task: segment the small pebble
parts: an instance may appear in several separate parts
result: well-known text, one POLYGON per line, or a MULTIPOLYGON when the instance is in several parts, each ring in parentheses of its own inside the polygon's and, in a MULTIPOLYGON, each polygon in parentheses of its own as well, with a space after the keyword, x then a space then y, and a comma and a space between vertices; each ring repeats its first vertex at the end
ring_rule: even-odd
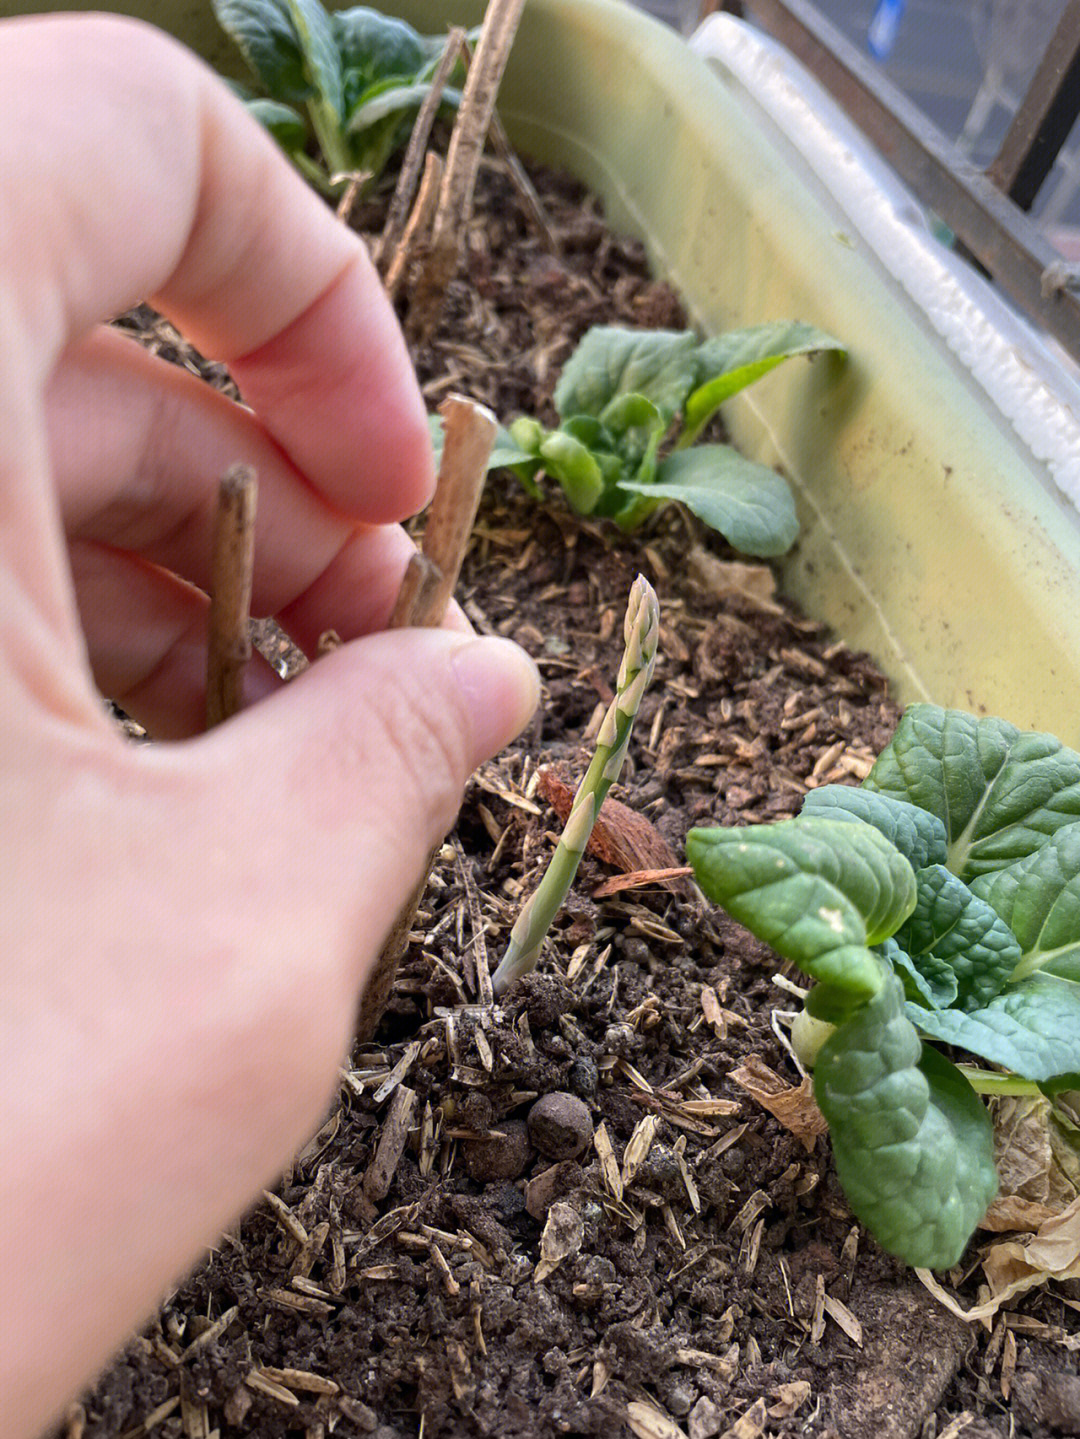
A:
POLYGON ((525 1123, 519 1120, 500 1121, 501 1137, 470 1140, 463 1145, 465 1166, 469 1176, 478 1182, 489 1182, 516 1179, 523 1173, 531 1157, 531 1148, 525 1123))
POLYGON ((596 1064, 592 1059, 582 1056, 575 1060, 570 1070, 567 1081, 571 1091, 586 1101, 594 1100, 598 1092, 598 1072, 596 1064))
POLYGON ((543 1154, 552 1159, 561 1160, 578 1158, 587 1149, 593 1138, 593 1125, 589 1110, 585 1103, 575 1095, 562 1091, 545 1094, 531 1108, 527 1118, 528 1136, 534 1146, 543 1154))

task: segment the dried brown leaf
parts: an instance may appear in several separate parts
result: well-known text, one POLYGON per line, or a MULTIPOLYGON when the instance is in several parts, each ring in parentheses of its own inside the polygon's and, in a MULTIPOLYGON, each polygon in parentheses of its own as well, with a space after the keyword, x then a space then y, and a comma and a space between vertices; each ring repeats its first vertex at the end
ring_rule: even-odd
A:
POLYGON ((812 1151, 818 1138, 827 1132, 827 1124, 813 1097, 812 1080, 808 1077, 796 1086, 789 1086, 756 1056, 750 1056, 744 1064, 730 1072, 729 1077, 747 1091, 764 1108, 774 1115, 785 1128, 795 1135, 808 1153, 812 1151))

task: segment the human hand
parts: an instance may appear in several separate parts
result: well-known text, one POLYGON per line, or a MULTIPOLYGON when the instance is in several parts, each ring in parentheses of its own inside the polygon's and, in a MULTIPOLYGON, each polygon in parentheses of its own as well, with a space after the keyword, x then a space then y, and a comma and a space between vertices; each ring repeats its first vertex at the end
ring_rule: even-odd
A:
POLYGON ((313 1130, 331 1095, 364 977, 429 851, 451 824, 467 773, 517 732, 537 702, 536 672, 516 647, 448 630, 381 632, 411 545, 393 522, 423 505, 433 484, 424 413, 396 322, 359 242, 321 205, 207 69, 157 32, 116 18, 5 21, 0 56, 0 792, 8 830, 0 881, 7 944, 0 979, 0 1209, 12 1236, 0 1296, 0 1389, 8 1435, 34 1434, 313 1130), (216 480, 237 459, 255 464, 260 478, 254 610, 275 615, 306 649, 330 626, 350 642, 284 689, 267 666, 252 668, 249 709, 202 738, 205 594, 216 480), (201 349, 231 365, 251 414, 98 324, 141 298, 151 298, 201 349), (91 677, 158 735, 175 743, 127 746, 108 721, 91 677))

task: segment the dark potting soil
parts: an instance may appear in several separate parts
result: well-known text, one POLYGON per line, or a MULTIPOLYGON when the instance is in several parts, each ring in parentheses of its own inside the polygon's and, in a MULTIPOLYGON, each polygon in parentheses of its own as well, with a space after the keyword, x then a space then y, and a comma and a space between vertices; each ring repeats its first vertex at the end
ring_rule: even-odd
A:
MULTIPOLYGON (((776 956, 704 902, 684 875, 597 895, 623 872, 678 868, 689 827, 789 817, 814 784, 861 779, 899 716, 877 668, 775 594, 767 567, 741 564, 714 536, 674 506, 633 539, 573 516, 556 493, 536 505, 506 473, 491 477, 458 594, 478 630, 513 636, 537 658, 546 684, 544 703, 529 732, 470 781, 457 826, 440 852, 378 1040, 351 1055, 333 1113, 281 1180, 167 1301, 58 1430, 74 1439, 136 1435, 284 1439, 582 1435, 754 1439, 759 1435, 899 1439, 1079 1433, 1075 1353, 1053 1342, 1069 1324, 1061 1293, 1028 1296, 1023 1314, 988 1331, 957 1321, 853 1222, 775 1012, 792 1008, 776 956), (521 899, 535 886, 551 851, 559 807, 582 772, 619 661, 626 594, 639 569, 655 583, 663 613, 659 658, 607 825, 546 945, 542 967, 497 1006, 480 1002, 521 899), (781 1090, 789 1129, 750 1094, 781 1090)), ((545 250, 497 163, 484 166, 476 221, 438 333, 415 357, 430 405, 455 388, 488 402, 504 420, 524 410, 549 418, 553 383, 577 340, 593 323, 675 327, 684 321, 676 295, 650 277, 640 245, 609 233, 593 201, 561 177, 537 175, 560 250, 545 250)), ((143 311, 126 322, 163 354, 196 363, 170 329, 143 311)), ((288 659, 288 646, 263 627, 263 645, 288 659)))

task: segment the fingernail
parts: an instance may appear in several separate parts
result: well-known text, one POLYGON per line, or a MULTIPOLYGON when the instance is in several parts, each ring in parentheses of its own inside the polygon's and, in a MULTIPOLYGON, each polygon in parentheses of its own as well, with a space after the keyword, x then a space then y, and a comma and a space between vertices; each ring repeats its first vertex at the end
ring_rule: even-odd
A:
POLYGON ((474 765, 489 758, 522 731, 535 711, 540 699, 540 677, 537 667, 528 654, 512 641, 499 638, 478 638, 465 641, 451 656, 451 667, 472 719, 474 765))

